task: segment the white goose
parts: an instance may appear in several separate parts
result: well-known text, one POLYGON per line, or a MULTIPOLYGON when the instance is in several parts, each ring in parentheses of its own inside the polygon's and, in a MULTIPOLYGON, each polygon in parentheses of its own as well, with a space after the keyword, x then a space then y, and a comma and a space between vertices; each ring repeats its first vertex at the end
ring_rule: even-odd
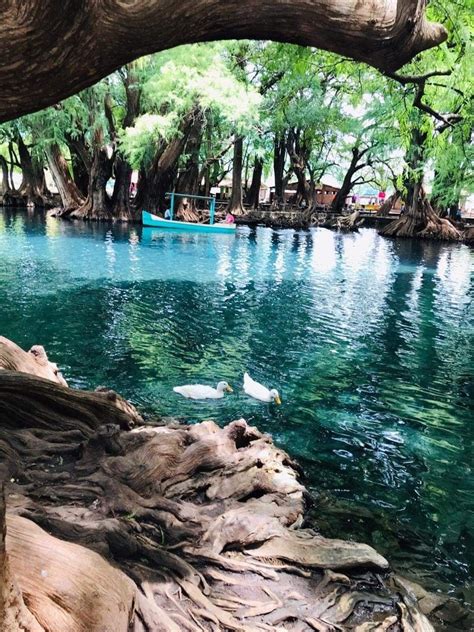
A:
POLYGON ((173 391, 181 395, 186 398, 197 400, 210 399, 219 399, 223 398, 225 392, 232 392, 233 390, 226 381, 222 381, 217 384, 217 389, 206 385, 197 384, 178 386, 174 387, 173 391))
POLYGON ((244 373, 244 390, 246 394, 253 398, 267 403, 274 402, 279 405, 281 404, 279 393, 276 389, 269 389, 259 383, 255 381, 250 377, 248 373, 244 373))

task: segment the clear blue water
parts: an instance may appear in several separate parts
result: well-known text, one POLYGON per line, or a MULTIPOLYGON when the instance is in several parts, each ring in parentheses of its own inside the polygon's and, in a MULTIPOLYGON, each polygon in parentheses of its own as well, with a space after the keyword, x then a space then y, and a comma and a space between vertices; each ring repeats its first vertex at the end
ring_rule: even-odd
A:
POLYGON ((375 545, 406 573, 415 573, 424 583, 456 587, 468 583, 472 552, 474 488, 472 475, 473 405, 474 400, 472 251, 466 246, 383 240, 372 229, 345 236, 320 229, 308 232, 239 229, 238 236, 167 233, 142 228, 71 223, 0 210, 0 332, 24 347, 42 342, 73 387, 90 388, 105 384, 120 392, 149 413, 195 421, 213 417, 221 424, 242 416, 268 433, 305 467, 307 485, 316 497, 310 515, 324 534, 360 539, 375 545), (195 404, 172 393, 172 386, 195 381, 214 384, 223 378, 233 385, 235 393, 221 401, 195 404), (283 406, 276 408, 248 399, 241 391, 243 371, 282 392, 283 406))

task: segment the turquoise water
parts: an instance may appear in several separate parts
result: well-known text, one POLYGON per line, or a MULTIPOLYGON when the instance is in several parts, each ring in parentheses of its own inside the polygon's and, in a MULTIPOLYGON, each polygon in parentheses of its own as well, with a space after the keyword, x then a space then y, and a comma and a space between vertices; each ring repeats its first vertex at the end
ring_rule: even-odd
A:
POLYGON ((473 290, 471 283, 473 253, 466 246, 384 240, 371 230, 344 236, 321 229, 307 232, 238 229, 238 236, 164 233, 157 230, 43 220, 38 216, 0 211, 0 332, 26 348, 42 342, 74 387, 89 388, 107 384, 150 413, 196 421, 211 417, 223 423, 242 416, 265 431, 304 465, 307 486, 316 494, 311 514, 323 533, 360 539, 375 545, 407 573, 415 573, 425 583, 458 587, 468 581, 473 529, 472 429, 474 382, 472 335, 474 326, 473 290), (227 379, 236 392, 218 402, 198 403, 185 400, 171 392, 174 385, 198 381, 211 384, 227 379), (282 392, 283 405, 278 408, 252 401, 241 392, 243 371, 282 392))

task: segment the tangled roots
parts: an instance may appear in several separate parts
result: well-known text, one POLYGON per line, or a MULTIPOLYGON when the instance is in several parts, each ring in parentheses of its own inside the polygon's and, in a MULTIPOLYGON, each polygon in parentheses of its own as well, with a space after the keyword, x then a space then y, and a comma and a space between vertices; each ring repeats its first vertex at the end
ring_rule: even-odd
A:
POLYGON ((320 630, 433 630, 408 586, 394 583, 386 560, 368 545, 323 538, 310 528, 303 528, 306 492, 298 477, 298 469, 288 455, 273 445, 271 438, 239 419, 222 429, 211 420, 191 427, 178 424, 144 426, 136 410, 112 392, 80 392, 37 376, 5 370, 0 372, 0 451, 6 508, 0 504, 0 587, 0 628, 9 632, 117 632, 231 630, 320 630))

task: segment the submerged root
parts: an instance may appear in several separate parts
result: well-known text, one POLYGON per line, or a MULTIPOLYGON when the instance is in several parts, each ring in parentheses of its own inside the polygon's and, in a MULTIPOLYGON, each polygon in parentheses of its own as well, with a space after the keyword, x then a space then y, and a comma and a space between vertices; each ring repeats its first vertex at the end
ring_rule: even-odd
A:
POLYGON ((389 569, 387 561, 368 545, 323 538, 310 529, 302 529, 306 492, 288 455, 274 446, 270 438, 240 419, 223 428, 210 421, 192 426, 181 425, 134 427, 142 421, 135 409, 109 390, 92 393, 75 391, 53 381, 18 372, 0 371, 0 450, 7 511, 0 526, 7 532, 0 571, 3 598, 0 604, 1 630, 35 632, 164 631, 240 630, 306 630, 373 629, 372 618, 401 627, 408 620, 414 630, 432 630, 415 600, 379 577, 389 569), (363 593, 359 592, 360 574, 373 578, 363 593))

